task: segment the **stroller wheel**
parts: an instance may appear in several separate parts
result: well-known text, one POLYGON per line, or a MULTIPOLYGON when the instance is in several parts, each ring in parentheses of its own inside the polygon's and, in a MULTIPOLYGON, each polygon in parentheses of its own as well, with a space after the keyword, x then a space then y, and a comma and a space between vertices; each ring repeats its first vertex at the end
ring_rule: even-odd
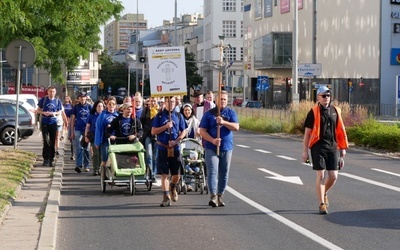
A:
POLYGON ((130 177, 130 194, 132 197, 135 193, 135 179, 134 174, 131 174, 130 177))
POLYGON ((104 168, 106 167, 102 166, 101 165, 102 170, 101 171, 101 175, 100 173, 101 177, 101 189, 104 194, 106 190, 105 174, 105 172, 106 172, 104 168))
POLYGON ((204 192, 204 183, 200 183, 199 186, 200 184, 200 194, 203 194, 204 192))

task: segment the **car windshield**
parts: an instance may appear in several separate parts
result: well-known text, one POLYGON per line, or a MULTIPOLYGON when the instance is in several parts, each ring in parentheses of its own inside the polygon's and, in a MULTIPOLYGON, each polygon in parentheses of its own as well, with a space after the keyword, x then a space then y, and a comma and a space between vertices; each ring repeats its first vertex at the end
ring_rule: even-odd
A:
MULTIPOLYGON (((13 105, 6 105, 5 104, 4 109, 7 115, 15 115, 16 111, 16 107, 13 105)), ((19 114, 27 114, 25 110, 26 109, 24 109, 20 107, 19 108, 19 114)))

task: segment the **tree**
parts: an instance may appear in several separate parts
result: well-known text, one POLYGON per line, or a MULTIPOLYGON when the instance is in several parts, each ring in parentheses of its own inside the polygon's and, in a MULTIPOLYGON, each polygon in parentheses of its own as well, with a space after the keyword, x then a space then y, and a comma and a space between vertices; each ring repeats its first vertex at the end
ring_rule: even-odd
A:
MULTIPOLYGON (((111 56, 105 51, 99 58, 99 62, 102 66, 102 67, 99 73, 99 77, 102 81, 106 90, 110 87, 114 90, 113 94, 117 94, 116 91, 119 87, 126 87, 128 80, 128 68, 126 64, 121 62, 113 62, 111 56)), ((131 84, 135 79, 131 73, 131 84)))
POLYGON ((201 76, 197 73, 198 69, 196 62, 196 58, 194 53, 188 53, 186 50, 185 53, 185 59, 186 71, 187 85, 188 89, 190 88, 194 88, 194 86, 201 85, 203 84, 203 77, 201 76))
POLYGON ((100 26, 105 24, 110 18, 120 19, 119 15, 123 9, 122 3, 118 0, 59 0, 55 1, 43 0, 0 0, 0 33, 2 36, 0 39, 0 47, 5 48, 13 39, 24 39, 32 43, 36 51, 36 55, 35 66, 42 67, 50 72, 54 80, 58 82, 65 82, 63 75, 63 69, 72 70, 79 64, 79 57, 88 58, 89 52, 101 48, 99 42, 100 26))

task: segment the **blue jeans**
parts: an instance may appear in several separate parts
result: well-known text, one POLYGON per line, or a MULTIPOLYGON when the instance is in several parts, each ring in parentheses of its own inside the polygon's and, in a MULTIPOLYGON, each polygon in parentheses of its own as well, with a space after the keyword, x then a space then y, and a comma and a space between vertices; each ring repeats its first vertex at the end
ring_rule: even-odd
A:
POLYGON ((146 155, 146 162, 152 171, 153 178, 157 173, 158 169, 157 168, 157 162, 158 150, 157 150, 155 141, 149 136, 147 138, 146 136, 144 143, 145 143, 146 155))
POLYGON ((205 149, 205 158, 207 170, 207 180, 209 192, 211 194, 224 194, 226 187, 228 183, 229 173, 232 155, 232 150, 224 151, 220 151, 218 157, 214 150, 209 149, 205 149))
POLYGON ((77 130, 75 130, 75 139, 74 137, 75 143, 74 142, 75 149, 76 165, 77 167, 81 167, 88 168, 89 166, 89 145, 85 148, 82 147, 80 142, 83 136, 81 132, 77 130))

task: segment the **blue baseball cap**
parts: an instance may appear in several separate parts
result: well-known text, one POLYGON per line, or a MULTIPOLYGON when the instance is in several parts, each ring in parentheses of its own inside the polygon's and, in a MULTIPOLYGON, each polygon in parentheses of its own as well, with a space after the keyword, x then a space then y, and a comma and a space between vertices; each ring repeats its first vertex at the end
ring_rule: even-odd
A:
POLYGON ((317 95, 319 95, 327 92, 331 93, 331 91, 328 87, 324 86, 320 86, 322 87, 319 87, 317 91, 317 95))

